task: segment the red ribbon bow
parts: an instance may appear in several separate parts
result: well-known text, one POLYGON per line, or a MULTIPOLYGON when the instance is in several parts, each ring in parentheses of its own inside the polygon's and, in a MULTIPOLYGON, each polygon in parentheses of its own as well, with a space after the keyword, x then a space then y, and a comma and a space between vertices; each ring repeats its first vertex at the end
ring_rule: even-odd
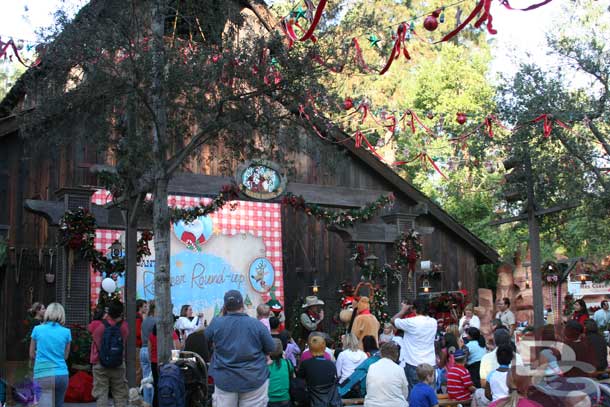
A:
POLYGON ((405 22, 399 24, 395 37, 395 42, 390 56, 384 68, 380 71, 380 75, 384 74, 389 70, 395 58, 397 60, 401 53, 401 46, 404 55, 407 60, 410 60, 411 58, 405 44, 406 36, 407 31, 409 28, 405 22))
POLYGON ((444 36, 444 37, 436 43, 448 41, 452 38, 462 30, 482 11, 481 17, 475 22, 474 26, 478 28, 484 23, 486 22, 486 28, 490 34, 496 34, 497 30, 494 29, 492 24, 493 18, 490 12, 491 4, 491 0, 480 0, 471 13, 461 24, 452 31, 444 36))

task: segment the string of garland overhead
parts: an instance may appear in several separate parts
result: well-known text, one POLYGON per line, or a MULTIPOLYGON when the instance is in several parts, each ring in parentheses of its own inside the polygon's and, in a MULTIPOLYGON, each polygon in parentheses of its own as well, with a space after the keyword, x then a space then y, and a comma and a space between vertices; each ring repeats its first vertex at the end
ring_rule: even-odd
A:
MULTIPOLYGON (((372 69, 364 59, 357 35, 353 36, 343 51, 342 62, 337 65, 333 65, 326 61, 319 55, 314 53, 310 54, 311 59, 335 73, 341 73, 353 49, 355 63, 366 73, 377 73, 382 76, 389 70, 394 61, 399 58, 402 52, 406 60, 410 60, 411 56, 407 48, 407 41, 414 38, 429 44, 436 44, 449 41, 464 29, 478 16, 473 25, 476 29, 485 26, 489 34, 496 35, 497 31, 493 26, 493 17, 491 13, 491 0, 480 0, 466 18, 454 29, 436 41, 424 39, 415 29, 415 21, 424 18, 423 28, 429 32, 435 31, 441 23, 445 23, 445 9, 458 6, 466 0, 461 0, 454 3, 439 6, 427 13, 402 20, 395 28, 395 32, 391 38, 394 43, 383 67, 379 69, 372 69)), ((327 4, 327 0, 321 0, 316 7, 312 0, 303 0, 305 8, 300 5, 296 11, 294 5, 290 13, 280 19, 280 27, 287 39, 289 48, 296 43, 310 40, 315 44, 318 40, 314 34, 327 4), (310 26, 301 26, 301 19, 305 20, 310 26), (300 37, 296 32, 295 27, 303 33, 300 37)), ((511 6, 509 0, 502 0, 501 3, 506 9, 514 11, 529 11, 550 3, 553 0, 544 0, 524 8, 515 8, 511 6)), ((367 39, 372 47, 377 47, 381 39, 375 34, 368 34, 367 39)))
MULTIPOLYGON (((306 122, 318 137, 330 143, 341 144, 352 141, 357 149, 364 148, 381 161, 390 166, 397 167, 409 164, 419 160, 423 166, 431 165, 434 170, 443 178, 448 179, 434 157, 430 156, 427 150, 429 140, 441 139, 445 120, 445 115, 439 115, 437 125, 426 125, 425 120, 435 119, 436 113, 428 111, 420 115, 410 108, 401 112, 379 109, 373 112, 369 100, 365 98, 358 102, 349 97, 345 99, 339 108, 347 113, 342 116, 328 121, 327 128, 335 127, 347 134, 344 138, 336 139, 325 136, 311 120, 309 110, 313 111, 314 115, 320 115, 316 106, 314 97, 310 97, 305 104, 299 105, 299 117, 306 122), (388 162, 376 149, 384 147, 403 130, 409 131, 414 135, 420 131, 424 133, 421 150, 411 155, 408 151, 404 155, 406 159, 388 162), (377 138, 374 146, 366 135, 375 134, 377 138), (377 129, 384 133, 380 135, 377 129)), ((462 150, 466 148, 467 140, 474 136, 482 134, 492 140, 498 129, 513 133, 530 126, 542 125, 542 132, 544 139, 549 139, 553 131, 559 128, 566 131, 573 132, 571 125, 578 122, 573 120, 569 121, 570 125, 549 113, 544 113, 510 128, 503 123, 495 114, 491 113, 478 117, 469 117, 464 111, 456 112, 455 120, 460 126, 464 126, 469 120, 476 123, 457 136, 449 135, 447 140, 462 150)), ((487 172, 495 172, 495 165, 490 162, 484 162, 487 172)), ((450 170, 455 169, 458 161, 452 160, 447 164, 450 170)), ((580 120, 586 124, 587 118, 580 120)), ((477 165, 481 163, 475 160, 477 165)))
POLYGON ((12 38, 5 42, 4 43, 0 37, 0 59, 4 59, 13 62, 13 57, 15 57, 20 63, 26 67, 34 67, 40 64, 41 59, 38 56, 31 65, 27 63, 28 59, 20 53, 24 51, 30 52, 38 47, 33 44, 27 43, 23 40, 19 40, 18 39, 16 43, 12 38))

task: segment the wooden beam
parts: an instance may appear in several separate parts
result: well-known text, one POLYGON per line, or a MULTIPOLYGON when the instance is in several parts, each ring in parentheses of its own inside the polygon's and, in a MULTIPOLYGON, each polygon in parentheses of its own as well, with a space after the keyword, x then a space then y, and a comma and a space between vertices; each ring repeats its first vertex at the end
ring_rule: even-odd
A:
MULTIPOLYGON (((24 207, 29 211, 44 217, 48 222, 50 226, 58 226, 60 218, 64 215, 65 207, 63 202, 58 202, 39 200, 28 200, 24 201, 24 207)), ((96 219, 97 227, 101 229, 112 229, 123 230, 125 227, 125 221, 123 213, 119 208, 105 208, 92 203, 91 210, 96 219)), ((141 230, 149 229, 152 227, 150 217, 143 215, 138 218, 137 227, 141 230)))
POLYGON ((19 124, 15 115, 13 115, 0 119, 0 137, 11 134, 15 132, 19 129, 19 124))
MULTIPOLYGON (((352 188, 288 182, 286 188, 287 192, 297 195, 302 195, 306 201, 315 204, 336 207, 360 207, 375 200, 381 195, 388 195, 391 191, 352 188)), ((168 188, 170 194, 189 196, 216 196, 223 186, 235 182, 233 177, 221 176, 211 176, 198 174, 184 173, 178 173, 171 178, 168 188)), ((281 197, 272 201, 275 202, 281 201, 281 197)))
MULTIPOLYGON (((536 211, 534 216, 541 216, 561 211, 563 210, 575 208, 579 206, 579 204, 563 204, 565 205, 560 205, 545 209, 536 211)), ((515 222, 520 221, 527 220, 528 218, 527 214, 523 214, 518 216, 509 218, 501 219, 489 222, 489 226, 496 226, 502 224, 515 222)))

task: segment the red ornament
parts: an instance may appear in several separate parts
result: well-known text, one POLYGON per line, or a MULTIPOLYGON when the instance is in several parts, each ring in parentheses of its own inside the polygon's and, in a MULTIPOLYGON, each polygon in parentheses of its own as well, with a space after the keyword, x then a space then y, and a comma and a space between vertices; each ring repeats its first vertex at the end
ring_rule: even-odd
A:
POLYGON ((456 121, 461 125, 465 124, 467 120, 467 118, 466 114, 462 112, 458 112, 456 115, 456 121))
POLYGON ((437 29, 439 23, 438 22, 437 17, 433 14, 426 17, 423 24, 424 28, 429 31, 433 31, 437 29))
POLYGON ((343 103, 343 106, 345 110, 349 110, 353 108, 354 107, 353 100, 349 97, 345 99, 343 103))

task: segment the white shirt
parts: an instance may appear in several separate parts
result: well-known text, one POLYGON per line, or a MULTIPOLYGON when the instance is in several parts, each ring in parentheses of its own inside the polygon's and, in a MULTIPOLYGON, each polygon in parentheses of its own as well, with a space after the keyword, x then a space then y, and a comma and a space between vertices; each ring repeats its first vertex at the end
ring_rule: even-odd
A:
POLYGON ((496 319, 500 319, 503 325, 508 328, 510 328, 512 333, 512 327, 516 322, 515 316, 514 315, 510 309, 508 309, 504 311, 499 311, 497 312, 495 317, 496 319))
POLYGON ((403 339, 405 351, 405 363, 414 366, 418 366, 419 364, 426 363, 432 366, 436 366, 436 358, 434 345, 437 328, 437 321, 429 316, 417 315, 417 316, 409 318, 395 320, 395 326, 404 331, 403 339))
POLYGON ((399 336, 393 336, 392 341, 400 346, 399 365, 403 368, 404 368, 406 363, 405 361, 406 355, 406 351, 404 343, 403 338, 399 336))
POLYGON ((507 384, 507 380, 508 371, 502 372, 495 370, 487 377, 487 382, 489 383, 492 396, 492 401, 495 401, 501 398, 507 397, 509 394, 509 389, 507 384))
MULTIPOLYGON (((474 327, 480 329, 480 320, 478 316, 474 315, 473 315, 468 323, 469 327, 474 327)), ((459 331, 460 335, 464 335, 465 334, 465 330, 464 325, 466 322, 466 316, 462 316, 462 317, 459 322, 459 331)))
MULTIPOLYGON (((497 359, 496 352, 497 354, 497 348, 492 351, 487 353, 482 357, 480 365, 480 378, 484 378, 487 379, 491 372, 495 371, 499 366, 497 359)), ((523 362, 522 358, 519 353, 515 353, 516 364, 522 366, 523 362)))
POLYGON ((184 332, 184 338, 180 338, 183 340, 187 338, 191 333, 195 331, 200 324, 200 320, 197 316, 190 320, 186 317, 180 317, 175 323, 175 329, 184 332))
POLYGON ((595 311, 594 315, 593 313, 593 318, 599 327, 605 329, 608 323, 610 323, 610 310, 605 310, 602 308, 598 309, 600 310, 595 311))
POLYGON ((363 361, 367 359, 366 353, 361 350, 354 351, 350 350, 343 350, 339 355, 336 361, 337 375, 340 383, 348 379, 355 370, 363 361))
POLYGON ((408 407, 408 385, 404 371, 399 365, 387 358, 382 358, 370 366, 366 378, 366 388, 367 392, 364 403, 365 407, 408 407))

